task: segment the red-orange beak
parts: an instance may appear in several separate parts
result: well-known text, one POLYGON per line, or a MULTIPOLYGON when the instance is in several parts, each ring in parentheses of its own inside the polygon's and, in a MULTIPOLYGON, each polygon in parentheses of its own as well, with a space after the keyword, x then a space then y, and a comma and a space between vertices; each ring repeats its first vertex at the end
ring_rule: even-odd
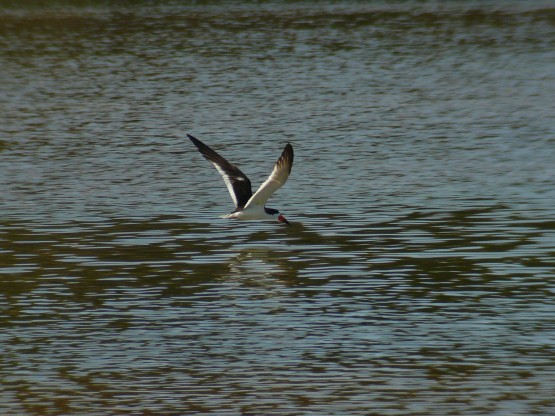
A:
POLYGON ((288 225, 291 225, 287 219, 282 215, 280 214, 277 219, 278 219, 279 222, 282 222, 288 225))

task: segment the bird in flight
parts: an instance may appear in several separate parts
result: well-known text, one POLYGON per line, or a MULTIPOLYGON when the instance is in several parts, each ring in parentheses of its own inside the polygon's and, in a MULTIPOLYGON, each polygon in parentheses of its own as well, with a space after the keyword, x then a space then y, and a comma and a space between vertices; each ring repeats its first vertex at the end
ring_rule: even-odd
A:
POLYGON ((274 165, 272 172, 266 180, 253 195, 251 187, 251 183, 248 177, 239 169, 229 162, 208 146, 188 133, 188 137, 206 159, 214 165, 223 178, 235 205, 235 210, 224 217, 229 219, 252 220, 263 220, 276 218, 278 221, 290 225, 289 221, 276 209, 266 207, 265 205, 268 200, 278 189, 284 185, 291 171, 294 156, 292 144, 287 143, 281 155, 274 165))

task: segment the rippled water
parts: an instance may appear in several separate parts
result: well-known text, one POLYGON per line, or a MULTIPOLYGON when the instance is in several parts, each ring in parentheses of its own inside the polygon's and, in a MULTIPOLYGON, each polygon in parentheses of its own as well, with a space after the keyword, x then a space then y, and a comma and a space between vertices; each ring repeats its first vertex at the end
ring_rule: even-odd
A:
POLYGON ((555 406, 555 126, 555 8, 548 2, 344 2, 232 3, 136 3, 126 6, 107 6, 102 2, 61 2, 54 6, 8 4, 0 14, 0 337, 0 411, 12 415, 88 414, 419 415, 508 415, 551 414, 555 406), (295 224, 227 221, 219 218, 233 207, 221 178, 186 139, 191 132, 238 165, 256 186, 265 179, 287 140, 295 146, 295 164, 288 183, 269 202, 295 224))

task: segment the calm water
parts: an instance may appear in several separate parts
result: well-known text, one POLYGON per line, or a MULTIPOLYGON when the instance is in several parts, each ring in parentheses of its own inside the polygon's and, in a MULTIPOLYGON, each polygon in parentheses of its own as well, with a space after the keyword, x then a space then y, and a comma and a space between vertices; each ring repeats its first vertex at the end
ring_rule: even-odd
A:
POLYGON ((240 415, 549 415, 555 411, 555 8, 554 2, 332 2, 154 4, 113 7, 94 1, 51 6, 6 4, 0 13, 0 413, 12 415, 240 415), (272 222, 241 223, 219 219, 233 207, 220 176, 185 137, 193 133, 242 168, 258 187, 289 140, 297 155, 289 182, 269 202, 295 224, 288 228, 272 222))

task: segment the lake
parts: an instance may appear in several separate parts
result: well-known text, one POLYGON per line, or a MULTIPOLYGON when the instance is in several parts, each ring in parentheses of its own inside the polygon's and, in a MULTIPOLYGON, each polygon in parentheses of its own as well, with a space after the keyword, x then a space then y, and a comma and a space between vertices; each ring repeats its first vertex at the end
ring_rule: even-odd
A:
POLYGON ((90 1, 3 3, 0 20, 0 411, 12 415, 509 415, 552 414, 555 404, 555 3, 547 1, 374 1, 110 2, 90 1), (293 224, 222 220, 234 205, 219 174, 185 136, 193 134, 242 169, 256 187, 266 179, 287 141, 294 146, 295 160, 289 180, 268 202, 293 224))

